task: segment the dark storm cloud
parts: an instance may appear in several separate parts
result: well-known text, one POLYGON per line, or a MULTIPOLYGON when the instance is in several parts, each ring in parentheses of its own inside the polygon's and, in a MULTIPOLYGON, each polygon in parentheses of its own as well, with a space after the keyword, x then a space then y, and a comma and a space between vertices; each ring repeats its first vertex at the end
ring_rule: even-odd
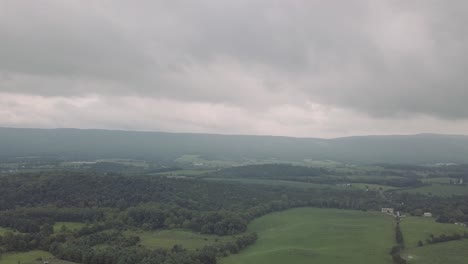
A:
POLYGON ((365 0, 343 1, 274 1, 268 0, 246 1, 60 1, 56 0, 32 1, 0 0, 0 92, 46 96, 78 97, 93 94, 99 96, 127 96, 191 103, 219 104, 246 109, 278 109, 284 105, 292 105, 304 109, 311 103, 328 107, 360 112, 378 118, 412 118, 422 115, 450 120, 468 118, 467 97, 468 32, 465 12, 468 8, 467 1, 381 1, 365 0))

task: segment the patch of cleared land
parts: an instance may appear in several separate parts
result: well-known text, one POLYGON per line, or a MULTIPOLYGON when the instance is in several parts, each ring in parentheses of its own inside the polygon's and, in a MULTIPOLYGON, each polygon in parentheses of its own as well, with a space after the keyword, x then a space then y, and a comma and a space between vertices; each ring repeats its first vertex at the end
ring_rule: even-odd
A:
POLYGON ((402 230, 406 248, 410 249, 416 247, 419 240, 420 240, 425 244, 425 240, 429 238, 431 234, 438 236, 442 234, 450 235, 454 233, 461 233, 468 232, 468 228, 453 224, 445 223, 439 223, 435 222, 434 218, 416 217, 406 217, 402 218, 401 225, 401 230, 402 230))
POLYGON ((72 230, 72 231, 82 229, 86 224, 79 222, 56 222, 53 227, 54 232, 58 232, 64 227, 68 230, 72 230))
POLYGON ((7 228, 0 227, 0 235, 2 235, 7 232, 17 232, 17 231, 7 228))
POLYGON ((407 250, 404 252, 403 257, 407 259, 408 264, 464 264, 468 263, 468 240, 466 239, 464 240, 447 242, 429 245, 426 245, 422 247, 418 247, 407 250))
POLYGON ((16 264, 20 263, 24 264, 29 263, 34 263, 38 258, 42 258, 46 259, 54 257, 49 253, 44 251, 36 250, 33 251, 17 253, 4 253, 0 259, 0 264, 16 264))
POLYGON ((249 225, 249 230, 257 232, 259 236, 257 242, 237 255, 232 255, 221 260, 221 264, 282 264, 286 263, 303 264, 313 263, 318 264, 360 264, 364 263, 381 264, 391 264, 392 262, 389 251, 394 244, 394 218, 375 212, 366 212, 349 210, 306 208, 299 208, 270 214, 255 220, 249 225))
POLYGON ((140 239, 140 243, 141 245, 150 249, 165 248, 171 248, 175 245, 181 245, 185 248, 190 249, 198 249, 208 245, 214 244, 219 241, 220 242, 228 241, 232 238, 228 236, 221 237, 214 235, 208 235, 191 232, 192 231, 181 230, 176 230, 147 231, 140 230, 136 231, 127 231, 126 235, 138 236, 140 239))

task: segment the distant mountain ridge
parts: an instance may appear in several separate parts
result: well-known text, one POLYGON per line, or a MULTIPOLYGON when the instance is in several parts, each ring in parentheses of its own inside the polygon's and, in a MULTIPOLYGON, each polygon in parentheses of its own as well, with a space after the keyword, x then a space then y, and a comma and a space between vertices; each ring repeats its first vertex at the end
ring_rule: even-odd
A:
POLYGON ((171 161, 185 154, 197 154, 209 159, 234 160, 239 161, 249 159, 276 159, 286 161, 301 161, 305 159, 320 160, 332 160, 336 161, 361 164, 384 163, 422 164, 433 163, 468 163, 468 136, 429 134, 377 136, 358 136, 330 139, 266 136, 202 134, 128 131, 89 129, 40 129, 18 128, 0 128, 0 158, 7 158, 29 156, 43 156, 60 157, 66 159, 86 159, 119 158, 171 161))

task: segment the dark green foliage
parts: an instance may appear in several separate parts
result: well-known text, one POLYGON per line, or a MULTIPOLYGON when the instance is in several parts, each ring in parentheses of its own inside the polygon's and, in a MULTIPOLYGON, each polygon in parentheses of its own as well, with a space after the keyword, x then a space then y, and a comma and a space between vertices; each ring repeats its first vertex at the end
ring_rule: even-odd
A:
POLYGON ((461 234, 455 233, 450 235, 442 234, 438 236, 436 236, 432 235, 428 241, 427 241, 429 244, 440 243, 451 241, 464 239, 468 239, 468 233, 461 234))
POLYGON ((405 248, 403 235, 400 226, 400 218, 398 217, 396 218, 395 235, 395 240, 397 244, 396 246, 392 247, 390 254, 391 254, 393 262, 396 264, 405 264, 408 262, 403 258, 401 256, 401 251, 405 248))
MULTIPOLYGON (((245 234, 247 224, 253 219, 271 212, 306 206, 366 210, 377 210, 384 206, 392 207, 402 211, 429 209, 437 216, 445 216, 447 208, 456 208, 457 215, 450 215, 450 219, 465 218, 467 197, 438 198, 416 195, 352 190, 287 188, 274 186, 265 186, 218 182, 199 179, 174 179, 159 177, 68 172, 49 172, 42 173, 10 175, 0 177, 0 204, 4 210, 0 212, 0 226, 13 228, 28 233, 24 234, 8 233, 0 239, 0 251, 4 252, 40 249, 48 251, 60 258, 85 264, 160 263, 215 264, 217 257, 235 254, 256 240, 256 234, 245 234), (139 245, 139 238, 124 235, 125 229, 134 228, 151 229, 185 228, 200 233, 223 235, 236 235, 235 240, 224 244, 220 242, 197 251, 187 250, 177 246, 169 250, 148 250, 139 245), (57 221, 72 221, 87 222, 86 226, 76 231, 66 230, 53 234, 52 225, 57 221)), ((398 246, 391 252, 395 263, 405 263, 399 254, 403 244, 403 237, 397 223, 396 230, 396 239, 398 246)))
POLYGON ((404 249, 404 241, 402 232, 400 227, 400 223, 398 219, 396 224, 395 231, 395 238, 397 243, 401 249, 404 249))

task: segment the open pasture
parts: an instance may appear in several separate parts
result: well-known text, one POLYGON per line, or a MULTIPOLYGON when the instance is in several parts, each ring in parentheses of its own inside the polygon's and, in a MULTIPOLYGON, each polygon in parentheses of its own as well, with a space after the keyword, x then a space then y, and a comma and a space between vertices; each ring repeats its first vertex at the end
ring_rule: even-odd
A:
POLYGON ((422 247, 418 247, 407 250, 404 252, 403 257, 407 260, 408 264, 466 264, 468 259, 468 241, 466 238, 465 240, 453 241, 429 245, 426 245, 422 247))
POLYGON ((40 258, 48 259, 53 257, 50 253, 43 251, 37 250, 32 251, 17 253, 6 253, 1 256, 0 260, 0 264, 17 264, 19 263, 24 264, 35 263, 36 260, 40 258))
POLYGON ((285 263, 298 264, 314 263, 319 264, 340 264, 345 263, 349 264, 358 263, 388 264, 392 263, 389 251, 394 244, 394 221, 392 217, 376 212, 366 212, 349 210, 306 208, 299 208, 270 214, 255 220, 249 225, 249 230, 257 232, 259 236, 257 242, 237 255, 232 255, 221 260, 221 264, 281 264, 285 263))
POLYGON ((402 219, 401 224, 401 228, 405 242, 405 247, 408 249, 417 247, 417 244, 420 239, 424 244, 426 244, 425 240, 430 238, 430 235, 438 236, 442 234, 452 235, 454 233, 461 233, 468 232, 468 228, 453 224, 447 223, 437 223, 434 218, 416 217, 406 217, 402 219))
POLYGON ((85 224, 80 222, 56 222, 53 227, 54 232, 58 232, 63 228, 65 227, 67 230, 74 231, 78 230, 85 226, 85 224))
POLYGON ((17 232, 13 230, 12 229, 0 227, 0 236, 6 233, 7 232, 17 232))

